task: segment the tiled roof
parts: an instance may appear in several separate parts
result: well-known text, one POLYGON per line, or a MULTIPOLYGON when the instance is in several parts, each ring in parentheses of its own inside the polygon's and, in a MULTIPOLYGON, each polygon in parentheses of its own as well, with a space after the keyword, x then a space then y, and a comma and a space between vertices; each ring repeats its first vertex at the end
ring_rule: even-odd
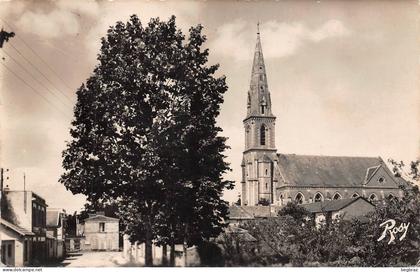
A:
POLYGON ((343 199, 318 202, 304 204, 299 205, 303 207, 307 210, 312 213, 317 213, 333 211, 338 211, 348 206, 357 201, 365 201, 373 206, 375 206, 373 204, 368 201, 364 198, 359 196, 360 197, 343 199))
POLYGON ((276 216, 278 211, 281 207, 277 206, 230 206, 229 209, 229 218, 232 219, 246 219, 261 218, 272 217, 276 216))
POLYGON ((0 221, 2 225, 10 229, 23 236, 31 236, 35 235, 34 233, 23 228, 15 225, 1 218, 0 217, 0 221))
POLYGON ((253 236, 246 230, 238 227, 230 226, 224 230, 226 231, 224 232, 216 238, 217 243, 218 242, 222 242, 223 240, 223 236, 226 234, 233 236, 235 236, 242 242, 255 242, 258 240, 253 236))
MULTIPOLYGON (((385 170, 392 176, 393 176, 389 169, 380 157, 352 157, 330 156, 294 155, 296 154, 278 154, 278 165, 281 176, 288 185, 307 186, 337 187, 344 186, 361 186, 366 178, 369 168, 376 167, 383 164, 385 170)), ((401 183, 397 179, 393 179, 398 183, 401 183)))
POLYGON ((117 218, 109 217, 102 215, 96 215, 89 217, 84 220, 85 222, 90 221, 109 221, 116 222, 114 221, 118 222, 120 220, 117 218))

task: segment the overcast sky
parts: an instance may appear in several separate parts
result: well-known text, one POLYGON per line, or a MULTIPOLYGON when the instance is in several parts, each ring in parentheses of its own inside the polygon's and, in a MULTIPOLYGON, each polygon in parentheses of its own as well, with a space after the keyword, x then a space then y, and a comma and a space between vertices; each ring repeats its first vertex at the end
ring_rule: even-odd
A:
POLYGON ((417 1, 221 1, 43 1, 26 2, 2 0, 0 4, 0 23, 4 29, 16 31, 16 36, 0 50, 1 60, 0 70, 1 84, 1 166, 10 169, 8 184, 13 189, 23 189, 23 171, 27 178, 27 188, 45 197, 50 207, 61 207, 71 211, 80 209, 84 202, 84 196, 74 196, 57 182, 61 172, 61 153, 69 139, 69 131, 76 90, 90 75, 96 63, 100 37, 105 35, 107 28, 118 20, 125 21, 134 13, 139 15, 143 23, 156 16, 166 20, 172 14, 177 15, 177 25, 186 32, 189 26, 201 23, 208 38, 206 45, 210 50, 210 64, 220 63, 219 75, 226 75, 229 88, 218 121, 231 148, 227 153, 233 171, 225 177, 237 181, 237 189, 226 194, 226 200, 236 201, 240 186, 242 152, 244 148, 244 134, 242 121, 246 113, 246 96, 249 86, 253 53, 256 37, 256 22, 260 21, 261 37, 272 101, 272 111, 277 116, 276 129, 276 144, 279 153, 361 156, 380 156, 384 159, 414 160, 419 154, 419 95, 418 6, 417 1))

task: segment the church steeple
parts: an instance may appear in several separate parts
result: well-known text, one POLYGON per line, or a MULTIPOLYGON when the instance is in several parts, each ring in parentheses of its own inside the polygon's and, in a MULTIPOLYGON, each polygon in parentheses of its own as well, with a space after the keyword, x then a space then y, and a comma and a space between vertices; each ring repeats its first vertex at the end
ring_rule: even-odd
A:
POLYGON ((271 101, 270 94, 268 88, 266 72, 263 55, 260 36, 259 23, 257 25, 257 38, 254 56, 252 68, 250 87, 248 92, 247 113, 247 117, 254 116, 272 116, 271 109, 271 101))
POLYGON ((242 205, 256 205, 261 201, 267 201, 272 204, 275 200, 276 180, 274 180, 274 171, 277 159, 275 141, 275 123, 276 117, 272 114, 270 94, 268 88, 266 73, 261 43, 259 24, 257 26, 257 38, 252 69, 250 85, 248 92, 248 108, 246 117, 243 122, 245 131, 245 149, 243 153, 242 172, 242 194, 241 192, 242 205))

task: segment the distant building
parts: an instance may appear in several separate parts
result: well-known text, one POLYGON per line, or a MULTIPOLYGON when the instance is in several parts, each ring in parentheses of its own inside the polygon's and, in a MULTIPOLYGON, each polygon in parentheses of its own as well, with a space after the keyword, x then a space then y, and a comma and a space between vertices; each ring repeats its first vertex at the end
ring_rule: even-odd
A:
POLYGON ((239 226, 240 224, 250 220, 266 218, 272 217, 276 217, 281 207, 275 206, 229 206, 228 222, 230 226, 234 227, 235 226, 239 226))
POLYGON ((243 121, 245 133, 245 149, 243 153, 242 170, 242 179, 241 206, 254 206, 264 203, 281 206, 291 201, 296 201, 300 203, 308 203, 362 196, 371 201, 382 199, 390 196, 399 197, 403 194, 399 186, 405 183, 403 179, 395 177, 380 157, 313 156, 309 155, 281 154, 277 153, 275 138, 275 130, 276 118, 272 112, 272 106, 259 32, 258 34, 251 75, 250 87, 247 96, 247 115, 243 121))
POLYGON ((84 238, 84 250, 92 250, 115 251, 119 251, 119 219, 105 216, 103 213, 98 213, 96 214, 90 214, 88 219, 86 218, 79 231, 83 233, 84 238))
POLYGON ((47 217, 46 221, 47 231, 47 235, 53 238, 52 247, 53 248, 49 248, 49 257, 52 258, 60 259, 65 257, 65 253, 66 223, 66 213, 64 209, 59 209, 47 208, 47 217))
POLYGON ((336 200, 322 202, 318 202, 306 204, 301 205, 313 215, 314 222, 318 227, 323 221, 327 224, 331 223, 333 220, 337 219, 348 220, 357 217, 362 218, 366 216, 369 212, 373 212, 375 210, 375 206, 369 201, 362 197, 353 198, 336 200))

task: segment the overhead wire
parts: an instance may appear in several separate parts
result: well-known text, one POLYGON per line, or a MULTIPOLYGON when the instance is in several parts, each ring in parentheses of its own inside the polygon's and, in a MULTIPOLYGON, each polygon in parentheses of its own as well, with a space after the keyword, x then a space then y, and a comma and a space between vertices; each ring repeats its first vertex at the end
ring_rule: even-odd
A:
MULTIPOLYGON (((33 54, 38 57, 45 66, 60 80, 63 85, 71 91, 73 91, 73 90, 67 83, 43 58, 30 46, 27 43, 20 35, 15 35, 15 37, 17 37, 32 53, 33 54)), ((12 31, 14 31, 14 27, 3 19, 1 17, 0 20, 4 22, 11 30, 12 31)), ((66 97, 69 101, 72 101, 70 97, 66 94, 58 89, 60 93, 66 97)), ((40 72, 38 68, 34 68, 39 72, 48 80, 50 84, 55 85, 41 72, 40 72)), ((23 56, 23 54, 12 44, 10 44, 19 54, 23 56)), ((27 59, 24 56, 25 60, 27 59)))
POLYGON ((10 58, 20 67, 27 73, 41 86, 47 90, 50 94, 54 95, 57 99, 59 101, 64 105, 71 108, 73 106, 70 104, 68 104, 69 102, 66 103, 62 101, 60 96, 59 96, 52 90, 47 86, 43 84, 43 82, 36 78, 29 70, 6 51, 2 47, 2 52, 8 56, 10 58))
POLYGON ((69 118, 72 118, 68 114, 63 111, 55 104, 49 99, 43 95, 43 94, 33 87, 24 79, 11 69, 3 62, 0 62, 6 69, 6 70, 12 74, 29 88, 37 94, 42 98, 43 98, 45 102, 54 108, 65 116, 69 118))

